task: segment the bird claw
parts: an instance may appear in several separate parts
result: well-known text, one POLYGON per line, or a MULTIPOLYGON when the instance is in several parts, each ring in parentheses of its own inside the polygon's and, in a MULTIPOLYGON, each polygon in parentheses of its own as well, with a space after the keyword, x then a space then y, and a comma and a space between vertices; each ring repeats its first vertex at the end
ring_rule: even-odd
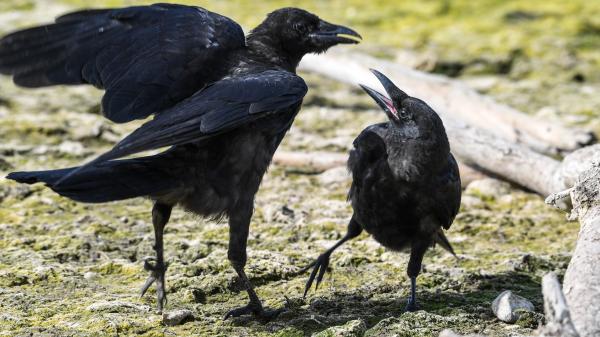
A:
POLYGON ((287 309, 283 308, 273 310, 264 309, 260 303, 258 305, 252 302, 247 305, 243 307, 236 308, 231 310, 225 315, 223 319, 226 320, 231 317, 239 317, 239 316, 252 314, 258 318, 263 321, 269 321, 275 318, 287 309))
POLYGON ((410 312, 414 312, 420 309, 416 302, 411 299, 410 298, 407 302, 405 309, 405 311, 410 312))
POLYGON ((306 268, 303 270, 307 270, 311 267, 315 266, 314 267, 308 280, 306 284, 304 293, 303 297, 306 297, 307 292, 311 287, 316 276, 315 290, 317 290, 320 284, 329 265, 330 255, 331 254, 325 253, 318 257, 316 261, 312 263, 306 268))
POLYGON ((141 293, 140 297, 143 297, 151 285, 156 282, 157 304, 157 308, 160 313, 162 310, 167 303, 167 298, 165 288, 165 273, 167 269, 168 264, 151 263, 152 260, 156 261, 156 258, 147 258, 144 262, 144 269, 151 272, 141 289, 141 293))

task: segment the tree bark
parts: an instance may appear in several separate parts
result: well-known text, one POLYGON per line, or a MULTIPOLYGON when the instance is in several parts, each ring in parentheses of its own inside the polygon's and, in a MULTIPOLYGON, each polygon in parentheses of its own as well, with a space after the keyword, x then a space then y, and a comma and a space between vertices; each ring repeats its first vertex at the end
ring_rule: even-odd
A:
POLYGON ((387 75, 407 93, 424 100, 438 112, 445 123, 452 119, 465 122, 473 126, 490 132, 512 143, 524 144, 540 153, 553 154, 562 151, 571 151, 594 142, 595 138, 592 132, 568 127, 530 116, 508 106, 498 103, 492 99, 482 95, 458 81, 449 79, 442 76, 424 73, 387 61, 354 52, 332 51, 322 55, 306 55, 300 65, 300 70, 317 73, 339 81, 355 85, 359 83, 381 89, 381 86, 367 68, 378 69, 387 75))
POLYGON ((544 276, 542 280, 542 289, 544 301, 544 308, 546 319, 546 324, 538 329, 538 337, 580 337, 575 328, 572 321, 568 305, 567 304, 559 282, 555 274, 553 273, 549 273, 544 276))
POLYGON ((595 150, 596 155, 591 165, 581 174, 572 188, 547 197, 546 202, 567 211, 572 206, 570 220, 579 219, 581 226, 576 247, 565 275, 563 288, 575 327, 582 337, 600 336, 600 147, 596 146, 595 150))
MULTIPOLYGON (((329 169, 339 167, 346 166, 348 155, 343 153, 331 152, 299 152, 277 151, 273 158, 273 164, 285 167, 292 170, 308 173, 321 173, 329 169)), ((485 178, 485 174, 459 161, 458 161, 462 187, 466 187, 472 181, 485 178)))

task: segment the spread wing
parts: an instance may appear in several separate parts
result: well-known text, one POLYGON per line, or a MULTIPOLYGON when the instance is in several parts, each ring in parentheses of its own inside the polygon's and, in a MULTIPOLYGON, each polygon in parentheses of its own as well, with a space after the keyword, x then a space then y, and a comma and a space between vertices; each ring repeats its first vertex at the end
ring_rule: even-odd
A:
MULTIPOLYGON (((307 90, 305 82, 297 75, 284 71, 267 70, 263 72, 228 78, 214 83, 173 107, 158 115, 152 120, 143 125, 121 141, 111 150, 81 168, 82 169, 98 163, 141 152, 153 149, 199 141, 243 126, 265 117, 280 113, 288 113, 292 111, 297 111, 307 90)), ((295 115, 290 115, 290 119, 284 127, 288 127, 295 115)))
POLYGON ((12 75, 15 83, 27 87, 38 87, 62 84, 90 84, 106 90, 102 103, 103 112, 108 119, 119 123, 143 118, 174 105, 214 80, 215 73, 219 71, 218 63, 231 51, 245 46, 245 37, 240 26, 228 18, 197 7, 167 4, 156 4, 149 6, 140 6, 117 9, 100 9, 75 12, 57 18, 55 23, 15 32, 2 38, 0 42, 0 73, 12 75))

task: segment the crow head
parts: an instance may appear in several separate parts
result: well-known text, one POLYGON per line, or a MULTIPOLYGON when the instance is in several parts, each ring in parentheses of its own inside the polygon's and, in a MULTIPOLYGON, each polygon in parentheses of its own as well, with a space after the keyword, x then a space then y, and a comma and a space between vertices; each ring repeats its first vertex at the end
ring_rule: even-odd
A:
POLYGON ((394 135, 405 139, 411 139, 418 138, 427 139, 446 138, 445 130, 441 120, 434 110, 421 100, 410 96, 395 86, 391 80, 381 73, 375 70, 370 70, 378 79, 388 94, 389 98, 375 90, 371 88, 361 84, 361 86, 375 101, 384 111, 388 117, 392 126, 390 130, 394 135))
POLYGON ((307 53, 320 53, 324 52, 331 47, 338 44, 356 44, 360 42, 361 37, 358 33, 351 29, 343 26, 332 24, 320 19, 318 16, 304 10, 296 8, 283 8, 270 13, 265 20, 250 33, 250 38, 255 38, 259 36, 261 41, 266 42, 272 47, 276 47, 286 54, 299 60, 307 53))
POLYGON ((392 81, 378 71, 371 70, 381 83, 387 93, 389 98, 373 89, 363 85, 361 86, 376 102, 385 112, 390 121, 387 126, 385 133, 382 137, 386 145, 387 160, 394 175, 399 178, 406 181, 415 181, 428 176, 425 172, 436 172, 447 164, 450 150, 447 136, 442 122, 437 113, 424 102, 408 95, 394 85, 392 81))

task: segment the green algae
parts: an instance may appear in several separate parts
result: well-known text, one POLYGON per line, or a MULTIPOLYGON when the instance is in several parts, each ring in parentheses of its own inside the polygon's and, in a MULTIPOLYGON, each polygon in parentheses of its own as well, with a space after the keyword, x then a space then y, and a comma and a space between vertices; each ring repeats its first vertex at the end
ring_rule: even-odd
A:
MULTIPOLYGON (((527 335, 537 327, 542 309, 541 276, 551 270, 563 275, 578 232, 578 224, 565 222, 564 215, 545 206, 541 197, 511 189, 503 196, 469 191, 476 204, 462 204, 461 212, 447 235, 458 253, 458 261, 440 249, 430 250, 425 257, 423 274, 418 278, 418 298, 422 311, 406 314, 404 307, 409 291, 405 254, 386 251, 365 234, 343 246, 332 257, 330 269, 318 291, 311 290, 306 299, 301 298, 308 275, 300 270, 343 235, 352 210, 345 201, 349 180, 323 185, 318 177, 272 167, 258 195, 249 243, 247 272, 266 306, 289 309, 274 321, 264 324, 245 317, 225 321, 221 318, 230 309, 248 301, 226 259, 228 225, 203 220, 176 209, 165 232, 165 255, 170 264, 167 276, 169 309, 190 309, 195 319, 176 327, 165 327, 154 310, 156 293, 152 287, 142 299, 137 294, 147 275, 142 261, 153 254, 149 200, 138 199, 99 205, 83 205, 61 198, 42 186, 23 186, 3 180, 0 185, 0 336, 28 335, 77 336, 141 335, 146 336, 285 336, 334 335, 341 331, 357 331, 356 336, 435 336, 446 327, 461 333, 481 333, 492 336, 527 335), (497 321, 490 309, 491 301, 506 288, 533 301, 537 313, 524 315, 514 326, 497 321), (93 309, 106 302, 109 309, 93 309)), ((493 76, 495 84, 481 91, 533 115, 548 106, 555 107, 548 117, 600 131, 597 115, 600 99, 591 93, 598 88, 599 72, 598 4, 593 2, 531 1, 408 1, 398 2, 374 1, 288 2, 280 0, 256 3, 242 1, 192 2, 235 18, 246 27, 252 27, 271 9, 291 4, 311 9, 329 20, 355 27, 365 38, 362 51, 394 59, 396 48, 411 48, 419 58, 433 55, 434 63, 422 69, 470 79, 483 75, 493 76)), ((89 88, 57 88, 28 91, 16 88, 4 77, 0 81, 0 138, 2 159, 1 172, 74 166, 105 150, 139 124, 113 125, 98 115, 99 91, 89 88), (63 153, 57 147, 65 140, 80 142, 91 153, 63 153)), ((281 147, 287 150, 311 150, 347 152, 354 137, 367 125, 386 119, 365 96, 331 81, 307 75, 311 89, 304 108, 281 147)), ((23 11, 23 24, 49 20, 45 17, 28 17, 40 1, 13 1, 0 4, 0 14, 7 9, 23 11)), ((94 5, 125 5, 125 1, 98 1, 94 5)), ((88 5, 80 0, 69 0, 59 4, 88 5)))

